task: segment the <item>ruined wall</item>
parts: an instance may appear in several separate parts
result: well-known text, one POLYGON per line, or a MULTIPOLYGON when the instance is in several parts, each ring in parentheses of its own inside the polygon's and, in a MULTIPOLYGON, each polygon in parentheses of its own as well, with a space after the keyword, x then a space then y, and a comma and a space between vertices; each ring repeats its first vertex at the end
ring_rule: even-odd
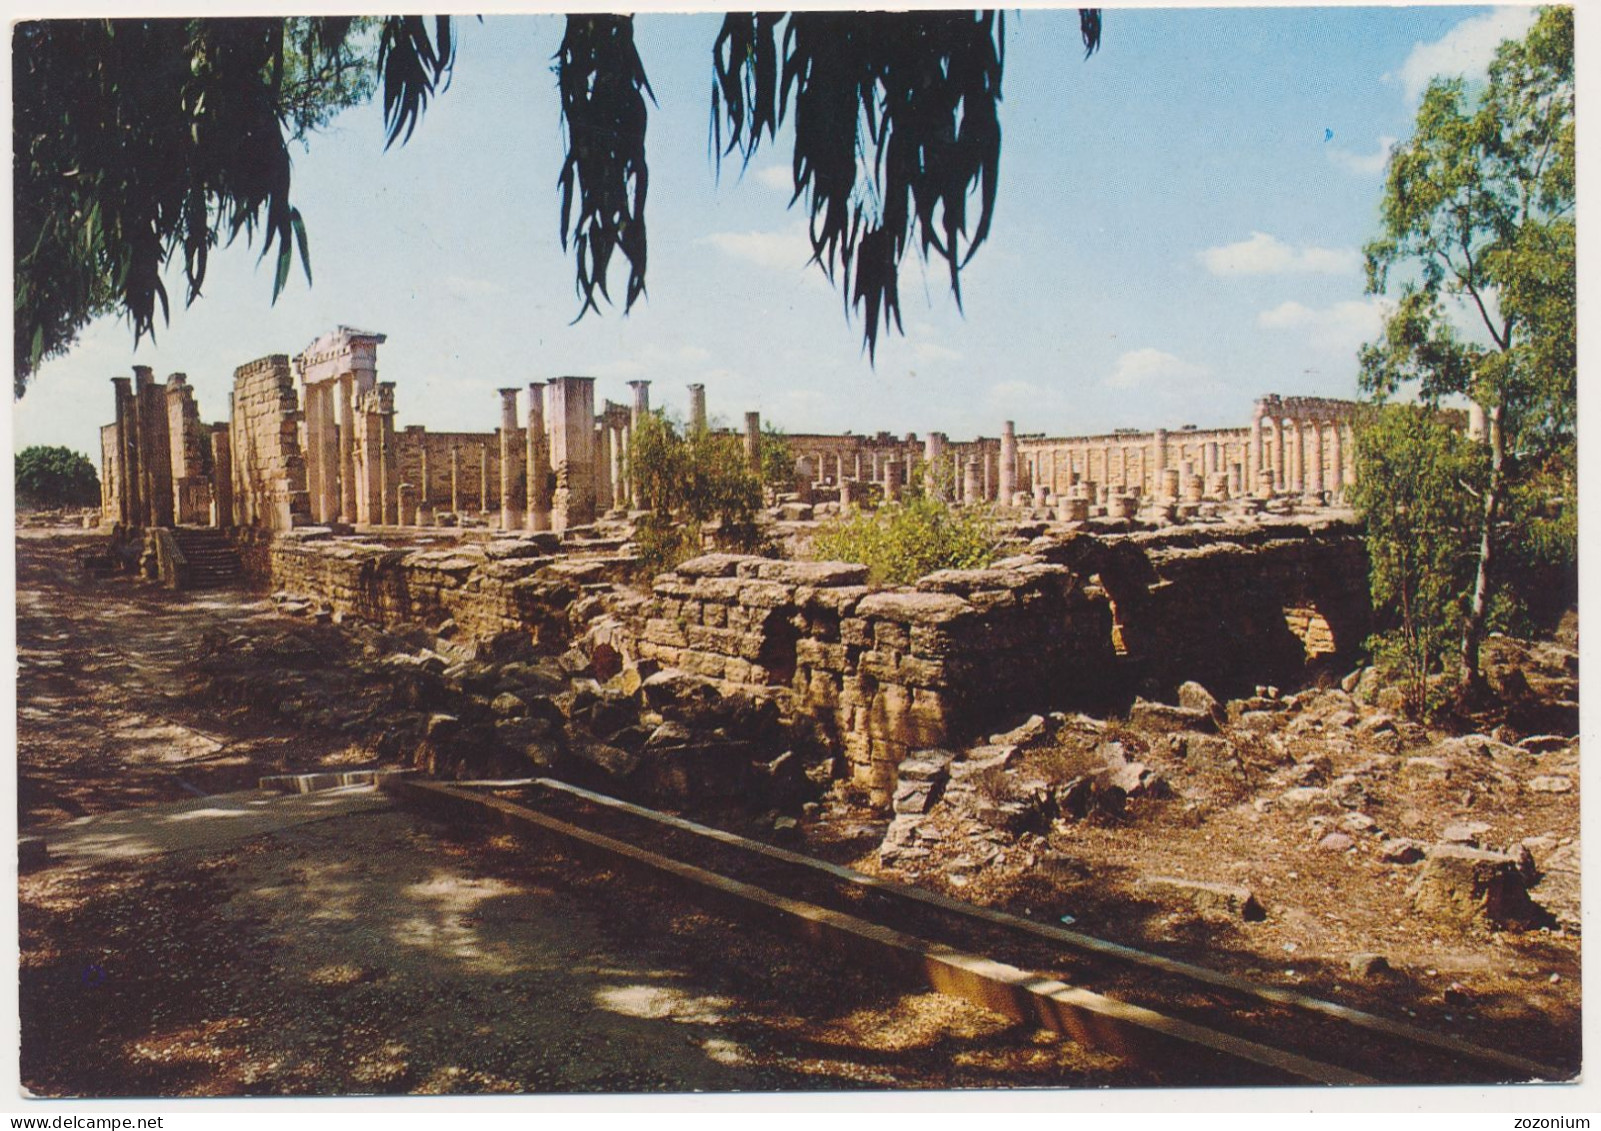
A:
POLYGON ((869 790, 876 804, 888 803, 897 764, 915 749, 961 741, 1021 710, 1089 690, 1095 669, 1111 659, 1109 622, 1067 569, 1032 559, 1015 559, 999 569, 939 572, 921 580, 914 590, 872 591, 864 584, 865 568, 841 563, 795 563, 716 553, 693 560, 657 578, 639 636, 624 651, 716 681, 721 690, 777 699, 785 714, 812 719, 825 741, 846 756, 853 781, 869 790))
POLYGON ((438 547, 397 548, 325 537, 325 533, 279 537, 244 558, 248 570, 264 574, 274 588, 315 600, 344 615, 358 616, 381 625, 420 624, 436 626, 447 618, 455 621, 459 634, 484 641, 506 632, 528 633, 539 646, 558 651, 570 642, 572 606, 584 596, 584 587, 617 576, 611 562, 550 555, 555 539, 513 543, 469 543, 438 547))
POLYGON ((1320 666, 1342 664, 1355 656, 1372 627, 1367 553, 1358 525, 1345 520, 1255 523, 1199 531, 1194 528, 1107 538, 1093 555, 1081 549, 1090 543, 1066 543, 1059 556, 1095 578, 1109 595, 1118 646, 1143 693, 1166 697, 1184 680, 1197 679, 1218 695, 1248 693, 1256 683, 1300 683, 1320 666))
POLYGON ((885 804, 899 762, 916 749, 966 742, 1039 710, 1123 708, 1138 694, 1167 699, 1182 681, 1196 679, 1221 696, 1247 691, 1256 683, 1297 684, 1324 663, 1347 662, 1368 632, 1367 564, 1361 536, 1350 523, 1325 520, 1040 540, 986 570, 937 571, 908 588, 873 591, 861 566, 709 553, 656 578, 649 598, 592 600, 620 577, 628 559, 563 555, 551 534, 407 549, 319 536, 280 536, 246 562, 266 573, 274 587, 386 625, 454 620, 460 633, 483 639, 508 631, 530 632, 541 647, 558 651, 587 628, 591 643, 605 643, 631 662, 675 668, 713 683, 722 691, 771 701, 847 760, 852 778, 885 804))
POLYGON ((230 429, 235 524, 283 530, 310 522, 310 507, 305 465, 298 438, 299 414, 296 390, 287 355, 270 355, 236 369, 230 429))
MULTIPOLYGON (((454 447, 460 451, 460 496, 464 512, 475 515, 498 510, 500 501, 500 441, 498 432, 430 432, 419 426, 410 426, 395 434, 399 465, 399 481, 417 487, 415 498, 422 502, 424 450, 427 454, 427 497, 436 511, 445 512, 451 510, 451 452, 454 447), (485 496, 480 452, 487 454, 488 491, 485 496)), ((523 450, 518 446, 517 455, 522 456, 523 450)))

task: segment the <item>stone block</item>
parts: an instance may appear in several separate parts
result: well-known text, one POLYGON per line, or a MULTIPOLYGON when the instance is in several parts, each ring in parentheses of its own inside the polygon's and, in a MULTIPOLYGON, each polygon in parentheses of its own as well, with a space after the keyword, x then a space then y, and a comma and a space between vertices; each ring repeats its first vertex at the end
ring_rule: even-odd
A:
POLYGON ((1156 894, 1184 899, 1200 910, 1230 915, 1249 921, 1259 921, 1266 918, 1266 912, 1248 887, 1190 880, 1174 877, 1154 876, 1142 878, 1140 885, 1156 894))
POLYGON ((934 625, 947 625, 969 616, 975 611, 969 602, 951 594, 912 592, 885 592, 872 594, 862 599, 857 606, 857 615, 909 624, 934 625))
POLYGON ((867 581, 868 568, 864 565, 840 562, 798 562, 775 560, 759 561, 755 568, 755 577, 761 580, 797 585, 824 587, 861 586, 867 581))
POLYGON ((691 559, 677 566, 676 573, 686 577, 735 577, 741 562, 761 562, 760 558, 750 555, 722 553, 711 553, 691 559))
POLYGON ((1431 848, 1419 874, 1407 890, 1417 911, 1459 923, 1495 926, 1535 926, 1545 917, 1529 898, 1526 885, 1514 859, 1504 854, 1452 844, 1440 844, 1431 848))

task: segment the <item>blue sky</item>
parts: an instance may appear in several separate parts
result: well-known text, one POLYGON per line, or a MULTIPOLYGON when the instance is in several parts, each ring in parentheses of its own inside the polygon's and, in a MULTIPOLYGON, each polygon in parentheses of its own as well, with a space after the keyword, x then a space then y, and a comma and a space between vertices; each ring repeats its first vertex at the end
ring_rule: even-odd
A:
POLYGON ((992 235, 963 276, 965 314, 952 301, 942 268, 907 260, 901 282, 906 337, 881 336, 876 368, 808 254, 802 217, 789 201, 785 144, 763 150, 742 178, 736 160, 717 179, 708 154, 709 56, 718 16, 640 16, 639 47, 659 103, 649 118, 649 294, 626 318, 619 306, 577 322, 572 266, 557 238, 562 139, 550 60, 562 33, 559 16, 463 19, 455 81, 431 106, 409 144, 384 153, 379 106, 354 108, 295 154, 294 195, 309 229, 314 286, 297 272, 276 305, 270 305, 271 267, 242 245, 214 255, 204 296, 135 350, 127 324, 111 318, 92 325, 69 356, 47 363, 13 414, 15 444, 60 443, 97 455, 95 430, 112 416, 109 378, 140 364, 189 374, 205 420, 224 420, 233 367, 270 352, 294 354, 339 322, 389 334, 379 354, 380 379, 396 381, 400 424, 489 431, 498 425, 497 388, 568 373, 597 376, 597 399, 627 400, 626 380, 651 378, 653 401, 684 412, 687 382, 705 382, 711 414, 733 421, 749 408, 792 431, 945 431, 955 438, 997 434, 1005 418, 1022 430, 1067 434, 1131 427, 1243 424, 1261 392, 1355 396, 1355 348, 1379 327, 1378 304, 1364 295, 1359 247, 1376 232, 1384 146, 1407 134, 1424 82, 1433 72, 1481 73, 1497 42, 1528 27, 1529 8, 1109 9, 1101 52, 1084 61, 1074 10, 1008 12, 1000 194, 992 235))

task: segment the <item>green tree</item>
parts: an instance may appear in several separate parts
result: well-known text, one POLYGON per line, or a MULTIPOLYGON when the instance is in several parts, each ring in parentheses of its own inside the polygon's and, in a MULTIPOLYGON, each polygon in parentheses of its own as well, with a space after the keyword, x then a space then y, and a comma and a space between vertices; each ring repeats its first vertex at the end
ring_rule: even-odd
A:
POLYGON ((1352 503, 1363 511, 1375 615, 1382 626, 1367 643, 1380 670, 1399 681, 1410 712, 1422 716, 1438 705, 1438 696, 1431 693, 1431 679, 1456 663, 1453 645, 1459 641, 1476 562, 1474 493, 1484 480, 1488 465, 1482 447, 1466 439, 1456 424, 1435 411, 1414 405, 1382 405, 1357 427, 1357 480, 1352 503))
POLYGON ((758 538, 754 520, 762 502, 760 481, 746 460, 741 436, 708 430, 687 434, 659 410, 643 417, 631 437, 627 458, 636 475, 646 516, 638 522, 636 534, 642 566, 655 573, 701 552, 703 536, 710 527, 719 546, 734 549, 753 548, 758 538))
MULTIPOLYGON (((328 17, 158 20, 61 20, 21 22, 14 27, 15 379, 18 396, 42 359, 67 350, 90 318, 117 310, 128 316, 138 341, 169 308, 160 272, 181 254, 189 303, 200 295, 210 250, 263 229, 263 256, 277 247, 274 299, 287 281, 296 249, 310 281, 306 233, 290 197, 291 173, 286 138, 301 137, 381 84, 388 144, 410 138, 431 99, 448 86, 457 46, 451 17, 388 16, 366 20, 328 17)), ((898 269, 908 247, 944 260, 959 302, 959 272, 988 235, 998 184, 1004 19, 994 11, 965 12, 728 14, 712 49, 712 141, 719 160, 737 150, 746 162, 794 109, 793 201, 804 201, 815 261, 862 319, 866 347, 874 351, 880 325, 899 327, 898 269)), ((648 101, 653 97, 627 15, 570 15, 554 62, 568 154, 558 175, 560 237, 573 251, 581 314, 598 309, 616 252, 628 261, 625 310, 645 293, 648 101)), ((1100 10, 1083 9, 1079 25, 1087 55, 1100 44, 1100 10)))
POLYGON ((326 123, 336 111, 371 95, 370 19, 290 18, 286 19, 62 20, 21 22, 13 31, 14 153, 14 381, 18 397, 41 360, 65 352, 92 317, 119 310, 129 318, 137 338, 154 331, 156 307, 166 316, 170 301, 160 276, 170 259, 181 256, 189 303, 200 295, 212 249, 263 229, 262 255, 278 247, 273 297, 285 286, 296 246, 309 281, 305 230, 290 200, 289 142, 326 123))
POLYGON ((877 584, 904 585, 937 570, 949 568, 981 568, 993 561, 997 539, 986 511, 974 508, 954 508, 935 498, 919 494, 902 503, 892 503, 873 511, 859 511, 827 522, 813 535, 812 556, 819 560, 838 560, 868 565, 870 580, 877 584))
POLYGON ((1525 39, 1501 43, 1483 89, 1473 94, 1462 80, 1433 80, 1422 99, 1413 136, 1392 154, 1386 176, 1382 235, 1366 247, 1369 293, 1386 293, 1392 273, 1400 276, 1398 300, 1379 341, 1362 348, 1362 387, 1381 401, 1410 385, 1427 405, 1457 394, 1480 406, 1486 422, 1489 464, 1470 529, 1476 542, 1475 569, 1459 638, 1463 689, 1482 685, 1478 653, 1498 586, 1503 585, 1511 500, 1544 517, 1543 553, 1564 552, 1560 545, 1572 522, 1576 395, 1573 20, 1570 8, 1543 8, 1525 39), (1452 322, 1450 304, 1466 310, 1474 325, 1467 333, 1452 322), (1563 488, 1543 501, 1526 497, 1537 484, 1563 488), (1545 504, 1554 497, 1565 500, 1552 514, 1545 504))
POLYGON ((761 466, 761 480, 764 485, 782 491, 792 490, 794 482, 794 462, 784 428, 769 423, 764 424, 759 443, 759 455, 761 466))
POLYGON ((100 501, 100 485, 95 467, 86 456, 62 446, 35 446, 24 449, 15 455, 14 466, 17 503, 23 507, 48 508, 98 505, 100 501))

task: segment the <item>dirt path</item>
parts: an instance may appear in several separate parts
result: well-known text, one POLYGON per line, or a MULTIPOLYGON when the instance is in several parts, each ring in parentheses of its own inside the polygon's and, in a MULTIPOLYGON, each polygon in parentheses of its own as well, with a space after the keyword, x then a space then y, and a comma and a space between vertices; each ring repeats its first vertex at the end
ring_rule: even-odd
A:
POLYGON ((179 669, 204 633, 247 633, 253 625, 277 620, 268 600, 235 591, 184 595, 121 577, 96 579, 79 569, 73 550, 91 544, 93 532, 18 530, 17 567, 19 825, 24 829, 45 822, 252 785, 261 774, 321 765, 348 743, 266 733, 215 705, 186 701, 179 669))
POLYGON ((348 806, 235 791, 265 772, 343 764, 370 757, 351 736, 186 698, 181 666, 205 632, 253 639, 282 629, 268 603, 237 595, 182 597, 117 579, 95 582, 77 571, 71 553, 82 537, 21 534, 18 541, 19 753, 21 823, 63 850, 19 877, 21 1079, 35 1095, 68 1096, 546 1092, 1141 1085, 1154 1079, 952 999, 912 991, 686 904, 674 896, 502 837, 460 837, 367 794, 348 806), (311 820, 306 805, 329 804, 332 815, 311 820))

